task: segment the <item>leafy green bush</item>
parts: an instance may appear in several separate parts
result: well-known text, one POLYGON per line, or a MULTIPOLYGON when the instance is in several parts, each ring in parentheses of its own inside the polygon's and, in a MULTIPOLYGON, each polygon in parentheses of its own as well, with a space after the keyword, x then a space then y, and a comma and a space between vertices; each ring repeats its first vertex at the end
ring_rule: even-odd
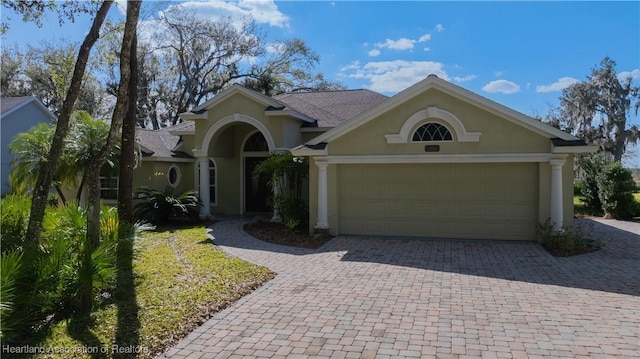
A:
POLYGON ((605 166, 596 178, 599 191, 599 199, 606 217, 618 219, 631 219, 635 216, 640 215, 638 212, 638 204, 634 201, 633 193, 639 188, 633 179, 632 171, 624 168, 618 161, 605 166))
POLYGON ((581 171, 581 178, 579 182, 584 204, 585 204, 585 209, 588 214, 599 215, 602 213, 602 204, 599 195, 598 176, 602 171, 606 163, 604 157, 600 155, 595 155, 597 156, 583 158, 579 163, 579 167, 581 171))
POLYGON ((543 247, 554 256, 569 256, 591 252, 601 248, 603 244, 596 240, 586 237, 581 231, 577 231, 563 226, 560 230, 555 229, 549 218, 544 223, 538 224, 537 232, 543 247))
POLYGON ((154 224, 159 224, 164 223, 169 220, 189 220, 193 221, 198 219, 199 209, 202 205, 194 190, 190 190, 180 194, 174 194, 173 187, 167 186, 164 192, 145 187, 138 189, 134 195, 134 199, 142 200, 134 205, 134 215, 138 220, 147 221, 154 224))
POLYGON ((295 198, 290 192, 286 191, 273 196, 273 203, 283 221, 292 223, 294 222, 298 224, 297 226, 304 225, 308 222, 308 207, 306 201, 299 198, 295 198))
POLYGON ((574 182, 573 191, 573 195, 576 196, 580 196, 582 195, 583 187, 582 183, 578 182, 574 182))

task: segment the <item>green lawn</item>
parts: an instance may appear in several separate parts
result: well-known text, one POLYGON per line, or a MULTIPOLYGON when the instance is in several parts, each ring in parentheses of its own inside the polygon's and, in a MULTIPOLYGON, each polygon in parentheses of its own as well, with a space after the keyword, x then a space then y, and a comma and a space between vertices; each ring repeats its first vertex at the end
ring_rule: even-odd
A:
MULTIPOLYGON (((133 263, 133 280, 124 280, 124 291, 131 292, 118 299, 108 298, 88 316, 79 315, 55 324, 44 341, 32 345, 49 348, 101 350, 111 357, 131 357, 131 350, 140 351, 138 357, 145 358, 157 355, 188 334, 212 315, 273 277, 274 273, 265 268, 229 257, 210 243, 204 233, 204 228, 148 232, 142 234, 143 238, 135 244, 135 259, 133 263)), ((77 357, 88 358, 92 356, 67 353, 61 356, 47 354, 42 357, 77 357)))

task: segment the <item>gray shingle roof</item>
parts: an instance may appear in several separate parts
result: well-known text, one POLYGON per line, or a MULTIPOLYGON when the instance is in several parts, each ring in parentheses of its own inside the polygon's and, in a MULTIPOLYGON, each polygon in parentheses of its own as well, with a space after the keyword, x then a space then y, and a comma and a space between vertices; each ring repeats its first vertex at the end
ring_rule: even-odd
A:
POLYGON ((317 120, 319 127, 335 127, 365 111, 387 99, 387 96, 368 90, 345 90, 313 92, 288 93, 274 96, 273 98, 292 110, 317 120))
POLYGON ((183 153, 178 151, 173 151, 173 150, 180 140, 180 136, 172 135, 168 132, 169 129, 154 130, 140 129, 136 129, 136 142, 145 148, 142 149, 144 157, 184 157, 183 153), (151 150, 150 154, 147 150, 151 150))
POLYGON ((183 122, 178 124, 174 126, 169 127, 167 130, 173 132, 190 132, 195 131, 195 122, 193 121, 185 121, 183 122))
POLYGON ((26 96, 28 97, 13 97, 1 98, 0 101, 0 113, 3 114, 8 111, 25 103, 27 103, 34 100, 36 98, 31 96, 26 96))

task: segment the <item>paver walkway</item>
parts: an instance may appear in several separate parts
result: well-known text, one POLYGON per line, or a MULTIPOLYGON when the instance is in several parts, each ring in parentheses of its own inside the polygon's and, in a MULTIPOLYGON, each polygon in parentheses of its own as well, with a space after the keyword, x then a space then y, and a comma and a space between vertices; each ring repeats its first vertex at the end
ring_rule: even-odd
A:
POLYGON ((212 318, 163 355, 172 358, 219 358, 254 357, 277 358, 433 358, 610 358, 615 357, 640 358, 640 224, 600 220, 583 220, 589 227, 589 232, 608 243, 604 249, 595 253, 569 258, 553 258, 537 244, 508 242, 393 239, 354 237, 338 237, 318 250, 295 249, 261 242, 242 232, 242 219, 218 222, 212 230, 217 245, 230 254, 270 268, 278 273, 277 277, 212 318))

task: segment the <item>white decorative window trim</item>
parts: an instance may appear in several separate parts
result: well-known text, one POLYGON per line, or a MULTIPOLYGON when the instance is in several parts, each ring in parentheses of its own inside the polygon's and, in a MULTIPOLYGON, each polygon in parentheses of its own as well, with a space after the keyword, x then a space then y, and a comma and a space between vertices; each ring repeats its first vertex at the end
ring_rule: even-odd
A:
POLYGON ((455 134, 456 140, 459 142, 478 142, 481 134, 480 132, 468 132, 460 120, 453 114, 437 107, 428 107, 413 114, 406 120, 397 134, 386 134, 385 137, 388 144, 409 143, 417 125, 426 120, 431 118, 443 121, 455 134))
POLYGON ((428 121, 417 127, 413 132, 411 136, 411 142, 416 143, 432 143, 449 142, 453 142, 453 136, 452 131, 443 124, 435 121, 428 121), (448 137, 448 139, 434 139, 434 137, 448 137), (413 139, 417 136, 423 138, 419 140, 413 139), (430 129, 435 132, 427 131, 430 129), (422 129, 421 133, 417 132, 422 129), (425 138, 425 136, 429 137, 431 138, 425 138))
POLYGON ((172 164, 169 168, 166 175, 168 183, 171 187, 176 188, 180 183, 182 175, 181 172, 180 168, 176 164, 172 164), (176 177, 174 182, 172 184, 171 177, 171 173, 172 169, 176 171, 176 177))

